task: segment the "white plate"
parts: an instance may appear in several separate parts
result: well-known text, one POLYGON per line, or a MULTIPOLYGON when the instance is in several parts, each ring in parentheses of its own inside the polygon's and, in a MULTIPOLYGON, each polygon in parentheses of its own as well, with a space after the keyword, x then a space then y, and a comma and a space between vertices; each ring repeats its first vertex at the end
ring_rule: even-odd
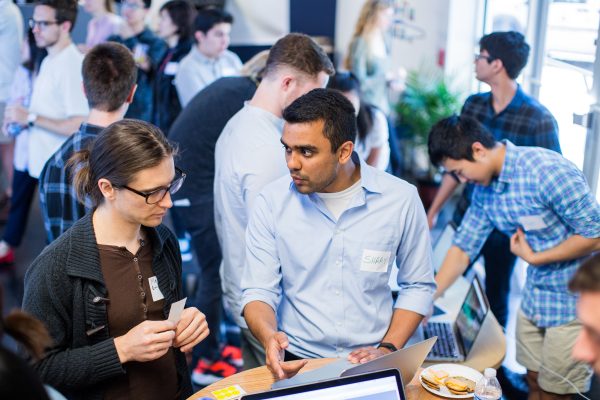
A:
POLYGON ((463 365, 449 363, 445 364, 435 364, 423 370, 419 376, 419 380, 422 386, 428 391, 436 395, 451 398, 461 399, 462 398, 473 398, 473 393, 458 395, 451 393, 446 386, 440 384, 440 389, 438 390, 431 388, 424 383, 421 378, 422 374, 431 369, 438 371, 441 370, 446 371, 449 375, 447 376, 461 376, 473 380, 476 384, 483 376, 481 373, 474 369, 463 365))

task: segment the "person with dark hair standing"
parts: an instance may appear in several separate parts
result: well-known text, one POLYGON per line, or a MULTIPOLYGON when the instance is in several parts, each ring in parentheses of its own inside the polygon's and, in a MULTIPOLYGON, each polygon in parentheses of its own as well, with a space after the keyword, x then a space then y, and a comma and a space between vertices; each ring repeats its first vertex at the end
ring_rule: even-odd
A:
POLYGON ((44 221, 48 244, 56 239, 89 211, 91 207, 89 201, 83 203, 78 201, 72 182, 72 171, 67 167, 67 163, 72 154, 88 147, 96 138, 102 129, 114 122, 122 119, 133 99, 136 88, 137 69, 130 51, 123 45, 111 42, 94 46, 85 56, 82 69, 83 84, 90 109, 89 118, 79 128, 46 163, 41 173, 39 190, 41 211, 44 221))
POLYGON ((389 128, 387 119, 384 113, 373 105, 362 101, 360 82, 352 72, 338 72, 328 81, 328 88, 340 91, 352 103, 355 108, 357 119, 357 136, 355 143, 354 149, 366 163, 381 170, 386 170, 390 164, 389 128))
POLYGON ((121 13, 125 21, 120 27, 118 34, 112 35, 107 40, 123 44, 132 51, 138 69, 136 94, 125 115, 126 118, 134 118, 149 122, 153 122, 153 97, 154 81, 157 70, 167 51, 167 46, 165 42, 154 34, 146 25, 146 17, 151 5, 151 0, 124 0, 121 4, 121 13))
POLYGON ((517 361, 527 368, 527 380, 530 398, 552 399, 569 398, 574 389, 567 381, 556 379, 554 372, 569 379, 581 393, 589 390, 591 372, 585 364, 572 361, 570 354, 582 324, 576 319, 576 296, 568 291, 568 282, 586 256, 600 248, 600 207, 580 170, 572 163, 554 151, 537 147, 516 146, 506 139, 498 142, 489 131, 474 119, 454 116, 438 122, 430 132, 428 146, 432 163, 443 168, 462 182, 472 182, 474 186, 472 201, 456 234, 452 246, 448 252, 436 277, 438 288, 436 296, 440 296, 466 269, 475 258, 494 229, 510 237, 510 251, 529 264, 522 302, 518 313, 516 333, 517 361))
POLYGON ((180 64, 174 81, 181 104, 184 108, 198 92, 217 79, 221 77, 238 75, 242 65, 241 61, 237 55, 227 49, 230 42, 230 35, 233 17, 226 11, 213 7, 199 9, 194 22, 194 37, 196 44, 187 56, 183 58, 180 64))
POLYGON ((289 174, 265 186, 254 202, 246 234, 246 260, 242 282, 243 294, 241 308, 250 329, 266 350, 266 364, 277 380, 290 377, 306 364, 304 358, 345 357, 353 363, 362 363, 384 355, 403 347, 432 305, 434 286, 431 250, 425 213, 414 186, 391 175, 369 166, 353 152, 356 133, 355 107, 337 90, 315 89, 294 101, 282 112, 285 123, 281 139, 289 174), (399 295, 394 303, 388 283, 391 271, 396 264, 398 268, 399 295))
POLYGON ((170 0, 161 7, 159 15, 159 28, 158 35, 168 44, 168 50, 158 67, 154 81, 154 104, 153 108, 154 114, 153 121, 167 136, 173 122, 182 110, 176 89, 173 82, 181 61, 190 51, 192 47, 193 25, 195 10, 189 0, 170 0))
MULTIPOLYGON (((204 311, 210 327, 220 327, 223 313, 220 268, 222 257, 215 226, 214 211, 214 199, 215 149, 216 143, 227 122, 252 98, 262 77, 268 54, 268 50, 258 54, 245 64, 239 77, 226 77, 220 78, 199 92, 183 110, 173 125, 169 139, 178 144, 181 151, 178 156, 178 164, 189 173, 186 184, 173 198, 174 206, 171 210, 174 223, 179 223, 191 236, 191 244, 198 261, 199 273, 194 293, 189 295, 191 304, 204 311)), ((212 329, 208 337, 194 348, 192 355, 193 374, 192 379, 194 383, 204 386, 235 373, 242 367, 240 348, 225 344, 219 329, 212 329)))
POLYGON ((48 328, 54 343, 43 359, 34 365, 43 380, 73 398, 100 399, 185 399, 192 394, 190 378, 184 353, 189 351, 209 334, 204 314, 194 307, 185 308, 178 322, 166 320, 171 304, 182 299, 181 257, 176 237, 161 224, 166 212, 172 205, 171 197, 183 184, 185 173, 174 166, 175 150, 158 128, 139 120, 122 120, 109 125, 97 138, 90 149, 75 153, 69 162, 75 172, 73 183, 80 200, 90 199, 92 210, 38 256, 26 273, 23 309, 44 322, 48 328))
POLYGON ((600 254, 596 254, 581 265, 569 283, 569 290, 580 295, 577 304, 577 315, 583 327, 578 336, 572 351, 573 358, 590 364, 593 368, 596 374, 600 374, 600 342, 598 339, 600 336, 600 254))
MULTIPOLYGON (((517 146, 537 146, 560 152, 557 122, 548 110, 536 100, 523 92, 515 80, 527 63, 530 48, 522 34, 515 32, 495 32, 480 38, 480 52, 475 55, 475 70, 477 79, 491 86, 491 92, 474 94, 467 99, 461 112, 461 116, 474 118, 486 127, 498 141, 507 139, 517 146)), ((501 325, 506 327, 508 315, 508 300, 511 276, 517 258, 509 252, 509 237, 494 229, 481 251, 485 265, 485 286, 491 309, 501 325)), ((434 226, 439 212, 460 183, 447 174, 443 178, 442 184, 428 212, 428 221, 430 228, 434 226)), ((473 186, 467 184, 454 215, 454 221, 458 226, 469 205, 473 186)))
POLYGON ((25 170, 14 176, 22 193, 16 194, 22 201, 12 201, 8 224, 3 239, 0 243, 0 263, 10 263, 14 261, 13 248, 19 246, 24 235, 29 209, 41 171, 45 163, 51 156, 78 128, 88 114, 89 110, 81 84, 83 55, 79 52, 73 43, 70 35, 76 20, 78 8, 76 0, 42 0, 35 5, 33 15, 29 22, 37 46, 46 50, 48 54, 42 62, 34 84, 29 107, 14 104, 6 108, 5 122, 28 127, 28 150, 25 170))
POLYGON ((214 204, 216 230, 223 257, 222 271, 224 306, 242 330, 242 353, 245 368, 249 369, 264 364, 264 351, 261 344, 253 337, 241 315, 241 292, 240 283, 245 262, 245 231, 250 211, 259 192, 268 183, 286 174, 287 169, 280 151, 281 147, 280 139, 283 126, 282 112, 284 108, 302 95, 315 88, 324 87, 334 71, 333 64, 321 47, 307 35, 291 33, 278 40, 270 50, 263 77, 251 100, 229 120, 218 140, 215 149, 214 204))

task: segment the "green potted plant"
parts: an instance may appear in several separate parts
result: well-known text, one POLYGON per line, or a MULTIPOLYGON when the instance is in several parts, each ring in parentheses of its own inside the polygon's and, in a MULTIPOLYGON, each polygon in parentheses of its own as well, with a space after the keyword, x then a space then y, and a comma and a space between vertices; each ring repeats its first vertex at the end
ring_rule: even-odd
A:
POLYGON ((401 134, 403 146, 403 152, 408 178, 416 183, 425 208, 428 208, 438 188, 441 177, 438 170, 432 166, 428 159, 427 144, 428 135, 433 125, 440 120, 460 111, 462 103, 461 95, 457 91, 453 90, 448 80, 439 69, 423 68, 408 73, 406 81, 405 89, 396 106, 398 121, 398 130, 401 134))

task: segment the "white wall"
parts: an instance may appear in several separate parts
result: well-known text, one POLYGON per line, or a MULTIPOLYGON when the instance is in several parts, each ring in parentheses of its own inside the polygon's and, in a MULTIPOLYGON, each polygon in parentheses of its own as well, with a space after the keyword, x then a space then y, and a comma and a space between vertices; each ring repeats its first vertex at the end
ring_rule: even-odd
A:
POLYGON ((290 32, 290 10, 289 1, 285 0, 228 0, 226 3, 226 9, 234 16, 234 22, 231 33, 231 45, 272 45, 280 38, 290 32))

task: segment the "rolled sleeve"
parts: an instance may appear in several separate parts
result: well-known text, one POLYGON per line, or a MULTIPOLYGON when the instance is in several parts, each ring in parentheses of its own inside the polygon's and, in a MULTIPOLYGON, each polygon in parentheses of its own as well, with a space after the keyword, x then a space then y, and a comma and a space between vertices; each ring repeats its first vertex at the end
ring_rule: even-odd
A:
POLYGON ((242 316, 245 305, 253 301, 261 301, 269 305, 276 312, 281 299, 281 282, 282 276, 280 262, 277 253, 274 231, 273 217, 269 211, 270 208, 264 197, 259 195, 256 200, 246 231, 246 259, 241 284, 242 292, 243 290, 241 308, 242 316))
POLYGON ((429 230, 427 225, 425 213, 415 189, 413 188, 409 206, 403 222, 404 228, 401 242, 396 255, 399 270, 397 278, 397 282, 400 289, 394 307, 409 310, 423 315, 427 315, 431 307, 436 286, 433 273, 431 247, 429 230))

